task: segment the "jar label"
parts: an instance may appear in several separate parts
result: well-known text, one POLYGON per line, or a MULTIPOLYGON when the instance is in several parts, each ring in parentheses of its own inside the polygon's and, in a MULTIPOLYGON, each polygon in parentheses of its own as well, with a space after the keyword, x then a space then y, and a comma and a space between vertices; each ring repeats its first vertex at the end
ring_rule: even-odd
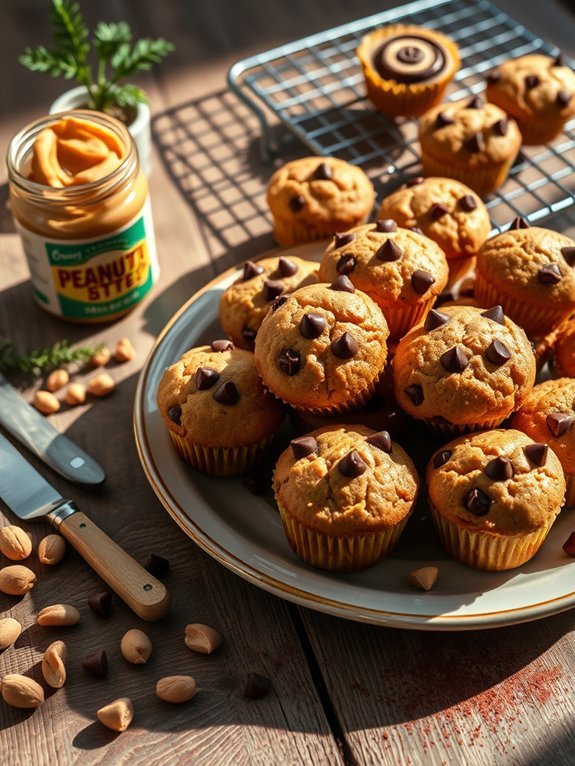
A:
POLYGON ((129 309, 143 298, 157 280, 159 270, 158 266, 149 198, 138 216, 122 228, 103 237, 79 240, 62 240, 48 239, 28 230, 16 221, 28 262, 35 295, 38 302, 54 314, 70 319, 104 321, 129 309))

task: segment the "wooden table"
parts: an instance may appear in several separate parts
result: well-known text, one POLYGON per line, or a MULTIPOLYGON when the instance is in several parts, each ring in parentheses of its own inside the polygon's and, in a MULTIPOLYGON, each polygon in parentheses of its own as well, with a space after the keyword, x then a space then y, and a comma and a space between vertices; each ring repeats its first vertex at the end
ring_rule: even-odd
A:
MULTIPOLYGON (((83 611, 81 624, 64 632, 69 652, 68 683, 33 714, 0 704, 0 759, 3 764, 163 764, 414 764, 573 763, 575 697, 573 612, 529 624, 492 631, 461 633, 419 633, 355 624, 296 607, 260 591, 218 565, 189 541, 163 511, 140 467, 132 433, 132 404, 138 372, 157 334, 174 311, 207 280, 247 255, 255 255, 273 245, 261 192, 270 171, 259 162, 255 121, 225 92, 225 71, 235 59, 308 33, 372 13, 389 4, 367 0, 315 3, 301 0, 237 3, 215 0, 206 3, 102 0, 84 4, 89 21, 127 18, 138 35, 163 35, 177 43, 177 52, 145 85, 151 94, 157 141, 164 155, 155 154, 151 194, 163 277, 149 300, 117 324, 98 328, 69 325, 47 316, 33 302, 21 246, 5 209, 0 216, 0 338, 10 338, 24 348, 42 346, 60 338, 112 345, 124 334, 137 346, 137 360, 111 369, 119 385, 113 397, 52 416, 53 423, 94 455, 105 467, 109 478, 101 492, 72 491, 82 508, 140 561, 151 551, 169 558, 173 569, 165 581, 174 596, 170 617, 158 624, 144 626, 123 604, 115 602, 113 617, 105 622, 87 609, 87 597, 102 589, 102 583, 73 551, 54 569, 32 562, 40 577, 37 587, 22 600, 0 595, 0 614, 13 614, 25 627, 16 645, 0 656, 0 673, 23 672, 39 679, 41 651, 65 631, 37 627, 34 614, 45 604, 61 601, 77 605, 83 611), (252 217, 236 212, 234 219, 218 226, 208 207, 217 192, 224 203, 240 186, 230 171, 220 183, 201 172, 190 173, 169 150, 170 143, 184 140, 173 118, 184 121, 188 141, 194 141, 204 120, 215 144, 207 149, 199 140, 193 158, 203 152, 217 168, 220 151, 236 155, 243 190, 253 184, 252 217), (153 693, 157 678, 178 673, 192 673, 202 690, 190 704, 178 707, 159 702, 153 693), (134 725, 118 737, 96 722, 95 710, 118 696, 131 696, 137 710, 134 725), (183 644, 183 629, 188 622, 204 622, 219 628, 225 640, 220 651, 210 658, 192 654, 183 644), (128 627, 144 627, 155 645, 151 662, 145 667, 129 667, 119 654, 119 640, 128 627), (273 678, 273 692, 259 702, 243 699, 244 678, 251 669, 273 678), (82 658, 103 647, 112 664, 108 681, 93 680, 79 667, 82 658), (223 114, 234 134, 217 124, 223 114)), ((0 147, 3 157, 9 139, 22 125, 46 111, 63 85, 27 72, 15 63, 22 47, 47 41, 47 3, 42 0, 6 0, 0 6, 3 65, 0 71, 0 147)), ((507 2, 501 4, 534 29, 573 54, 575 23, 557 3, 507 2)), ((575 222, 572 211, 554 224, 563 231, 575 222)), ((41 524, 29 527, 35 543, 49 530, 41 524)), ((71 487, 50 477, 65 494, 71 487)), ((3 513, 1 524, 13 521, 3 513)))

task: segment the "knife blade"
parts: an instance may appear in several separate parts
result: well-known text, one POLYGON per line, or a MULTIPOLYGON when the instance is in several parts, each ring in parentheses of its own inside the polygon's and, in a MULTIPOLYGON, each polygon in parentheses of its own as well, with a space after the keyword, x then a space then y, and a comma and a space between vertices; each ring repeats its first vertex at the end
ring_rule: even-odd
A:
POLYGON ((20 453, 4 436, 0 434, 0 497, 10 510, 23 520, 44 518, 60 532, 113 590, 144 620, 153 621, 165 616, 169 607, 170 596, 164 585, 150 574, 75 506, 73 501, 65 499, 20 453))
POLYGON ((99 485, 105 480, 105 473, 98 463, 69 439, 58 431, 39 413, 23 399, 4 377, 0 373, 0 424, 13 436, 54 470, 68 480, 83 485, 99 485))

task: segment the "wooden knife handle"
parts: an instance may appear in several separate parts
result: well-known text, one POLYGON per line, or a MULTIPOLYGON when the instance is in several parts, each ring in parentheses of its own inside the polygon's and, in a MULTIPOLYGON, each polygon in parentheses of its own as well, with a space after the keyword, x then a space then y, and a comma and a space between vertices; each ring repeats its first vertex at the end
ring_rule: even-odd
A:
POLYGON ((138 616, 147 621, 156 621, 165 616, 170 605, 170 595, 164 585, 149 573, 109 537, 93 522, 70 502, 63 505, 49 515, 49 520, 75 548, 85 560, 115 592, 138 616))

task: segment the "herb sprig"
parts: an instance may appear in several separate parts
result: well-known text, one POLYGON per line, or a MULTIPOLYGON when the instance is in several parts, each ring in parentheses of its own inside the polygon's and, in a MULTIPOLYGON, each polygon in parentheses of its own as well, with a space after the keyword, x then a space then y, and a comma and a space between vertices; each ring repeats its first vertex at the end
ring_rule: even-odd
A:
POLYGON ((18 374, 32 378, 39 377, 53 370, 69 364, 84 364, 100 347, 72 347, 67 340, 60 340, 47 347, 33 350, 27 353, 20 353, 12 341, 0 341, 0 372, 6 374, 18 374))

